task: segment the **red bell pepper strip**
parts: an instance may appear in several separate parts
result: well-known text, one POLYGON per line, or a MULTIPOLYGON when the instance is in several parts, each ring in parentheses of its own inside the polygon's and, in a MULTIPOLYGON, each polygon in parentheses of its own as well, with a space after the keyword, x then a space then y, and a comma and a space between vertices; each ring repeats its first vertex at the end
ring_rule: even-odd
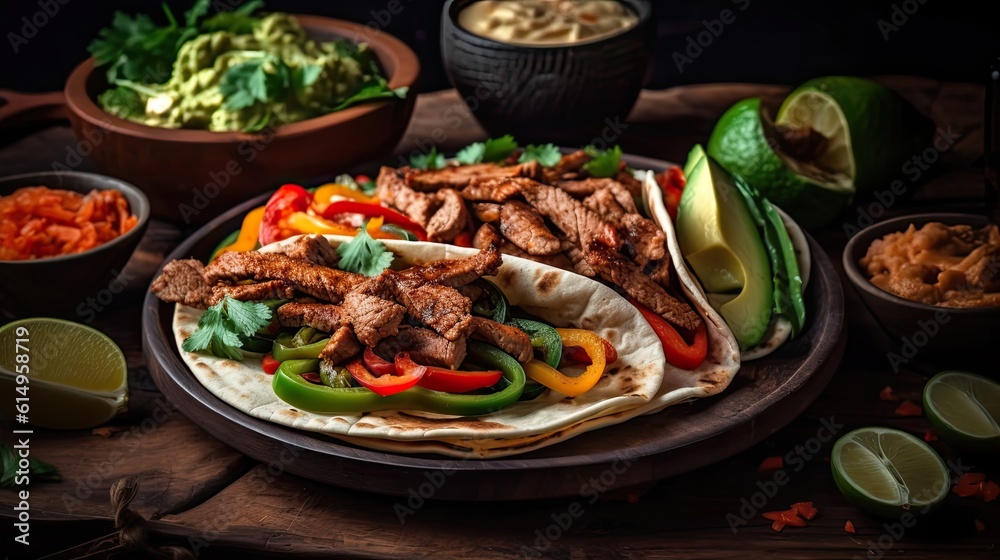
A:
POLYGON ((782 523, 789 526, 798 527, 803 527, 807 526, 806 521, 799 516, 798 510, 793 508, 788 510, 762 513, 762 516, 766 519, 782 523))
POLYGON ((675 219, 681 196, 686 184, 686 179, 681 168, 676 166, 673 166, 655 176, 656 181, 661 188, 666 209, 671 218, 675 219))
POLYGON ((813 502, 798 502, 791 505, 791 510, 795 510, 799 515, 807 520, 811 520, 818 514, 818 509, 814 507, 813 502))
POLYGON ((375 354, 371 347, 366 347, 363 356, 364 363, 371 372, 377 376, 388 375, 396 375, 397 371, 394 363, 386 360, 375 354))
POLYGON ((703 363, 707 355, 707 332, 705 322, 695 331, 693 343, 689 346, 677 330, 661 317, 630 297, 629 300, 640 312, 652 328, 662 343, 667 362, 677 367, 688 370, 693 370, 703 363))
POLYGON ((262 359, 262 367, 265 372, 270 375, 274 374, 280 365, 280 362, 274 359, 271 353, 267 353, 262 359))
POLYGON ((315 372, 308 372, 300 375, 301 377, 314 384, 323 384, 319 373, 315 372))
POLYGON ((463 231, 457 235, 454 240, 454 244, 460 247, 465 247, 467 248, 472 246, 472 235, 467 231, 463 231))
MULTIPOLYGON (((584 348, 577 346, 563 347, 563 357, 572 362, 589 365, 592 361, 589 355, 584 348)), ((605 356, 606 363, 610 364, 618 360, 617 352, 612 344, 602 337, 602 342, 605 352, 605 356)))
POLYGON ((410 357, 408 352, 398 353, 395 359, 397 375, 411 375, 420 370, 424 370, 419 376, 419 385, 427 389, 451 393, 465 393, 477 389, 494 386, 503 374, 499 370, 487 371, 459 371, 438 367, 421 365, 416 363, 410 357))
POLYGON ((421 226, 404 215, 392 209, 379 205, 350 200, 340 200, 331 203, 323 212, 323 218, 334 221, 336 215, 347 213, 361 214, 366 217, 383 217, 385 223, 395 224, 403 227, 414 233, 420 241, 427 241, 427 233, 421 226))
POLYGON ((358 383, 381 396, 386 397, 402 392, 416 385, 422 376, 424 372, 418 369, 403 375, 389 374, 376 377, 373 373, 366 368, 361 358, 358 358, 346 365, 347 370, 358 383))
POLYGON ((283 223, 285 218, 297 211, 304 212, 308 209, 312 202, 312 195, 302 187, 294 184, 286 184, 277 190, 270 198, 265 206, 264 214, 260 226, 259 242, 263 246, 296 235, 301 232, 290 229, 283 223))

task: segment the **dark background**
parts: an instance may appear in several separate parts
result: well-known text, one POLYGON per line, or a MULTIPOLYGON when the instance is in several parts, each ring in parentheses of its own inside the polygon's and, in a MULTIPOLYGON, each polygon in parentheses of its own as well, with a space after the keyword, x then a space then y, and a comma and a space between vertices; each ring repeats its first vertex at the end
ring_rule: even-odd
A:
MULTIPOLYGON (((949 80, 983 82, 991 59, 1000 54, 1000 20, 996 0, 974 2, 962 0, 848 0, 818 3, 798 0, 690 0, 678 2, 654 1, 658 22, 655 65, 649 88, 663 88, 678 84, 735 81, 793 84, 815 76, 833 74, 912 74, 949 80), (713 44, 679 72, 672 53, 683 53, 692 38, 705 29, 705 21, 715 20, 726 7, 736 12, 736 20, 722 31, 713 44), (895 12, 899 30, 887 29, 888 41, 877 23, 881 19, 890 23, 895 12)), ((5 38, 0 47, 0 88, 24 91, 60 90, 70 69, 87 57, 86 47, 117 9, 132 13, 142 11, 162 20, 159 0, 1 0, 0 5, 0 30, 5 38), (28 39, 22 18, 32 19, 41 10, 40 1, 59 11, 41 27, 28 39), (11 33, 27 38, 14 53, 11 33)), ((376 25, 406 42, 416 51, 424 68, 417 90, 428 91, 450 86, 441 66, 438 36, 442 0, 400 0, 403 12, 389 18, 386 8, 391 0, 360 1, 268 0, 264 9, 325 15, 376 25)), ((194 0, 167 1, 179 18, 194 0)), ((216 0, 216 8, 238 0, 216 0)))

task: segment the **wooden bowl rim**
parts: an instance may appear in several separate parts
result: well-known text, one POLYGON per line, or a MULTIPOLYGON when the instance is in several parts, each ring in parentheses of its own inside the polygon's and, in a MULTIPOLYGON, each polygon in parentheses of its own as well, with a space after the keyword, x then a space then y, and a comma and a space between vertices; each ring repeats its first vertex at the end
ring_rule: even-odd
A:
MULTIPOLYGON (((222 132, 188 129, 174 129, 144 125, 120 118, 105 111, 88 95, 86 87, 89 78, 95 69, 95 60, 91 57, 76 67, 68 78, 64 91, 67 105, 72 113, 92 125, 132 137, 151 140, 196 143, 236 143, 256 139, 261 135, 237 131, 222 132)), ((375 53, 384 68, 393 68, 388 84, 389 88, 412 87, 419 75, 420 67, 416 54, 402 41, 384 31, 349 21, 313 15, 293 14, 307 31, 322 30, 347 38, 362 37, 375 53)), ((365 117, 396 101, 396 100, 372 102, 316 117, 280 126, 273 133, 273 138, 290 138, 309 134, 321 129, 331 128, 351 120, 365 117)), ((415 95, 411 90, 406 96, 415 95)))

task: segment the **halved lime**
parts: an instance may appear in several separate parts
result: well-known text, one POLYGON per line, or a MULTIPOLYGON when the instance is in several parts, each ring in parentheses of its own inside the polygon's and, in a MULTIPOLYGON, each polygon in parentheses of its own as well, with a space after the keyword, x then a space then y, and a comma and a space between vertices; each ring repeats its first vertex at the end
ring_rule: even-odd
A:
POLYGON ((811 129, 825 138, 827 148, 812 161, 815 165, 830 172, 846 173, 856 187, 858 193, 869 193, 877 189, 888 189, 892 180, 905 179, 902 168, 906 161, 921 154, 924 149, 929 147, 934 128, 933 122, 922 115, 908 102, 896 93, 870 80, 847 76, 830 76, 810 80, 794 90, 785 100, 779 109, 775 121, 776 125, 787 132, 791 130, 807 131, 811 129))
POLYGON ((931 378, 924 387, 923 400, 928 419, 945 440, 965 449, 988 452, 1000 452, 1000 383, 971 373, 952 371, 944 371, 931 378))
POLYGON ((61 429, 79 429, 103 424, 124 409, 127 399, 127 366, 123 353, 110 338, 89 326, 64 320, 47 318, 33 318, 15 321, 0 328, 0 399, 0 418, 42 427, 61 429))
MULTIPOLYGON (((716 125, 707 145, 707 152, 732 174, 738 175, 772 202, 788 213, 797 223, 808 228, 821 227, 831 222, 849 202, 854 193, 853 176, 850 172, 851 165, 842 148, 835 143, 827 142, 803 149, 788 150, 793 141, 782 138, 763 109, 759 98, 751 98, 739 102, 725 112, 716 125), (811 151, 807 159, 799 159, 793 152, 800 154, 811 151), (823 160, 826 164, 820 167, 812 158, 823 160)), ((811 141, 806 137, 802 142, 811 141)))
POLYGON ((950 480, 946 466, 934 450, 920 439, 899 430, 877 427, 856 429, 843 436, 835 443, 831 455, 831 467, 836 485, 843 495, 858 506, 874 514, 886 517, 898 517, 906 512, 916 515, 928 513, 941 504, 949 492, 950 480))

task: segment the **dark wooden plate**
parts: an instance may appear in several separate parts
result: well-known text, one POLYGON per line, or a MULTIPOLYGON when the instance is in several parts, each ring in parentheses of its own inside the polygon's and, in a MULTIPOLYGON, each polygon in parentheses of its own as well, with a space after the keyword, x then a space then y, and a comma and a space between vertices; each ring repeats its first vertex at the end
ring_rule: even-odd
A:
MULTIPOLYGON (((143 344, 153 379, 163 393, 183 414, 217 438, 265 464, 274 472, 286 472, 335 485, 383 494, 454 500, 518 500, 580 495, 591 491, 637 485, 693 470, 731 456, 766 438, 802 413, 826 386, 844 354, 844 299, 840 281, 824 251, 810 238, 812 274, 806 297, 810 320, 802 334, 765 358, 743 364, 730 386, 721 395, 667 408, 660 412, 577 436, 562 443, 511 458, 467 461, 424 455, 402 455, 359 448, 320 434, 292 429, 251 417, 217 398, 197 381, 176 350, 171 327, 173 308, 148 292, 144 302, 143 344)), ((178 258, 205 258, 226 235, 239 228, 244 213, 266 201, 266 194, 233 209, 204 226, 168 256, 165 262, 178 258)), ((627 160, 634 168, 662 170, 667 162, 631 156, 627 160)))

